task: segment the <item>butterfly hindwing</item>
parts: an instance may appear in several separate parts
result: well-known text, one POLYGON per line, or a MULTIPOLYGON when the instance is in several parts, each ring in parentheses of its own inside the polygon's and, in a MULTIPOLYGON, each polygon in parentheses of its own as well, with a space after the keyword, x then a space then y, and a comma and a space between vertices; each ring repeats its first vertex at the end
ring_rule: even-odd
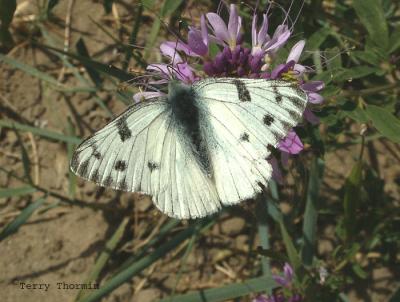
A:
POLYGON ((221 78, 215 79, 210 78, 198 82, 193 85, 198 101, 199 106, 204 113, 202 118, 203 132, 213 165, 213 175, 218 194, 223 204, 233 204, 255 196, 261 189, 260 184, 266 186, 272 172, 271 166, 267 161, 270 146, 275 147, 278 143, 299 121, 305 108, 307 100, 305 93, 300 90, 289 82, 258 79, 221 78))

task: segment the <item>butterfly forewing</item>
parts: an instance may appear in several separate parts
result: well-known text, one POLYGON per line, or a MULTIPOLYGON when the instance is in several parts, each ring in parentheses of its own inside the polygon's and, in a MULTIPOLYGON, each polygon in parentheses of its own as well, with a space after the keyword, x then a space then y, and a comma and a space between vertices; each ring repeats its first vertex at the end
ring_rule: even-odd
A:
POLYGON ((270 146, 275 146, 301 118, 306 105, 307 99, 305 94, 289 82, 257 79, 219 78, 217 79, 207 79, 193 84, 200 107, 203 112, 202 128, 206 130, 203 135, 206 140, 213 167, 213 175, 218 194, 223 204, 233 204, 255 196, 261 189, 261 185, 266 186, 273 170, 267 161, 270 146))

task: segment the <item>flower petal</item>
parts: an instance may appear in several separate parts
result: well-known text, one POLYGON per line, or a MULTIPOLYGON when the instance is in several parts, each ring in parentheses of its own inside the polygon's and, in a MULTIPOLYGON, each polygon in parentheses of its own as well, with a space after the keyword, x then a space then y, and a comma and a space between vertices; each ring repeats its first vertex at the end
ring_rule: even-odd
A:
POLYGON ((294 272, 293 269, 289 263, 285 263, 283 270, 284 270, 284 275, 287 281, 291 282, 292 281, 294 276, 294 272))
POLYGON ((204 44, 202 35, 200 31, 196 30, 189 30, 188 37, 188 44, 190 48, 191 51, 198 55, 202 56, 207 54, 208 52, 208 46, 204 44))
POLYGON ((286 287, 289 283, 284 277, 277 275, 272 275, 272 277, 276 283, 282 286, 286 287))
POLYGON ((206 15, 208 20, 212 27, 216 37, 222 44, 223 41, 228 42, 229 40, 229 33, 227 28, 226 25, 223 20, 218 14, 214 13, 207 13, 206 15))
POLYGON ((303 84, 301 86, 302 89, 308 92, 316 92, 323 89, 325 86, 324 82, 322 81, 311 81, 303 84))
POLYGON ((307 92, 308 98, 308 102, 315 104, 319 104, 323 102, 324 100, 324 99, 320 94, 313 92, 309 92, 308 94, 307 92))
POLYGON ((228 32, 230 37, 230 41, 236 41, 240 29, 241 21, 237 11, 236 5, 232 4, 230 6, 230 11, 228 25, 228 32))
POLYGON ((302 41, 297 42, 292 48, 289 54, 286 62, 292 61, 292 60, 296 62, 296 64, 299 60, 301 54, 304 48, 305 44, 305 40, 300 40, 302 41))
POLYGON ((293 130, 290 130, 286 137, 282 140, 279 142, 278 147, 281 151, 291 154, 296 154, 300 153, 303 149, 304 147, 300 139, 297 135, 293 130))
POLYGON ((308 108, 306 108, 303 114, 304 118, 313 125, 315 125, 319 123, 320 121, 318 117, 314 115, 314 113, 308 108))
POLYGON ((262 45, 270 40, 270 36, 268 34, 268 19, 267 14, 263 14, 263 22, 261 26, 260 30, 257 37, 258 44, 262 45))

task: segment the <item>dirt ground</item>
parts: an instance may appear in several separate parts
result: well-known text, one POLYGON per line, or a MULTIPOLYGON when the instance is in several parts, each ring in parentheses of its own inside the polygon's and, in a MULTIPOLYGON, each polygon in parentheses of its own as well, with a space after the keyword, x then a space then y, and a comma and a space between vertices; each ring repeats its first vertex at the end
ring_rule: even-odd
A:
MULTIPOLYGON (((159 226, 166 218, 154 208, 148 198, 126 193, 120 194, 110 190, 102 190, 89 183, 78 180, 77 199, 102 205, 96 209, 60 204, 34 214, 19 231, 2 242, 0 246, 0 285, 1 301, 9 302, 22 301, 73 301, 78 291, 74 289, 57 289, 57 283, 80 283, 87 278, 97 257, 124 217, 131 216, 134 222, 129 228, 130 238, 120 247, 108 267, 110 273, 144 241, 146 232, 159 226), (51 283, 50 289, 21 289, 23 283, 51 283)), ((250 201, 222 217, 219 223, 212 228, 189 255, 188 261, 177 288, 177 292, 220 286, 225 283, 237 282, 252 275, 260 263, 258 259, 248 259, 248 249, 258 247, 258 237, 250 241, 256 229, 253 223, 254 203, 250 201)), ((37 79, 2 63, 0 69, 1 119, 7 118, 61 132, 67 129, 69 120, 75 121, 75 111, 86 123, 77 128, 77 135, 83 137, 106 122, 108 118, 104 111, 93 102, 89 94, 82 93, 68 95, 57 92, 37 79)), ((34 180, 40 185, 64 196, 68 196, 68 157, 65 145, 49 141, 42 138, 21 132, 21 137, 34 164, 31 172, 34 180)), ((114 41, 91 22, 90 18, 117 30, 111 16, 105 16, 101 1, 75 1, 72 17, 71 50, 80 36, 84 37, 90 54, 97 60, 109 63, 119 61, 118 53, 109 47, 114 41)), ((113 292, 105 301, 153 301, 171 293, 176 283, 181 254, 176 253, 157 263, 113 292)), ((389 267, 374 268, 366 286, 366 291, 349 291, 351 301, 387 301, 387 297, 399 285, 389 267), (365 299, 367 293, 371 296, 370 300, 365 299)), ((358 150, 350 148, 337 153, 328 153, 326 157, 327 167, 323 190, 325 197, 335 200, 328 192, 342 185, 351 168, 358 150)), ((17 136, 13 130, 0 129, 0 165, 18 175, 23 176, 23 168, 17 136)), ((400 170, 397 158, 379 143, 375 143, 381 176, 386 181, 386 191, 399 200, 400 192, 399 186, 400 170)), ((56 77, 60 74, 61 64, 39 50, 26 45, 22 45, 11 53, 12 57, 45 71, 56 77)), ((0 199, 0 227, 13 220, 23 207, 41 195, 35 194, 29 198, 0 199)), ((319 255, 332 253, 335 243, 331 240, 332 226, 325 227, 319 248, 319 255)), ((125 107, 111 94, 103 93, 102 97, 114 113, 120 113, 125 107)), ((19 181, 0 173, 0 188, 21 186, 19 181)), ((120 20, 128 19, 130 2, 126 1, 117 5, 120 20)), ((53 12, 56 16, 64 21, 68 1, 60 1, 53 12)), ((53 25, 50 30, 62 40, 65 27, 53 25)), ((70 86, 78 83, 66 72, 63 81, 70 86)), ((283 210, 290 211, 292 199, 282 203, 283 210)), ((31 10, 29 6, 20 12, 20 16, 30 15, 31 10)), ((58 200, 49 196, 46 203, 52 205, 58 200)), ((18 28, 22 33, 27 25, 21 21, 18 28)), ((294 186, 289 182, 289 191, 294 186)))

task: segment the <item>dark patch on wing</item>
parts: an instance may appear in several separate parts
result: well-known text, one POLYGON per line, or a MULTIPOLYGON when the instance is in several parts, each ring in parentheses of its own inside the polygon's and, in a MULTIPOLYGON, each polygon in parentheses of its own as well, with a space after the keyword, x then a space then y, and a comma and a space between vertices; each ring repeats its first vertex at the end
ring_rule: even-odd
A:
POLYGON ((273 135, 276 141, 279 141, 281 137, 281 136, 278 132, 272 131, 272 135, 273 135))
POLYGON ((244 82, 238 79, 234 79, 232 82, 236 87, 238 94, 239 100, 243 102, 249 102, 251 101, 251 97, 249 92, 244 82))
POLYGON ((77 171, 79 175, 83 176, 87 174, 88 170, 88 167, 90 160, 88 159, 86 160, 79 165, 78 171, 77 171))
POLYGON ((101 153, 100 153, 95 145, 92 145, 93 153, 92 151, 92 156, 97 159, 99 159, 97 160, 101 159, 101 153))
POLYGON ((147 163, 149 170, 150 168, 150 172, 154 172, 152 171, 159 168, 159 167, 157 163, 150 161, 148 161, 148 165, 147 163))
POLYGON ((114 165, 115 170, 120 171, 124 171, 126 168, 126 162, 123 160, 118 160, 115 165, 115 167, 114 165))
POLYGON ((287 132, 292 128, 292 125, 289 123, 285 121, 281 121, 282 124, 286 133, 287 132))
POLYGON ((301 119, 301 114, 293 110, 287 109, 286 109, 289 114, 293 120, 298 121, 301 119))
POLYGON ((91 180, 97 183, 99 182, 99 169, 96 169, 91 176, 91 180))
POLYGON ((296 97, 289 97, 289 99, 299 110, 303 110, 305 106, 305 104, 300 98, 296 97))
POLYGON ((71 167, 73 171, 77 172, 77 170, 79 163, 79 157, 80 153, 79 151, 75 151, 72 157, 71 162, 71 167))
POLYGON ((112 179, 111 175, 108 175, 104 181, 103 185, 106 186, 110 186, 113 182, 113 177, 112 179))
POLYGON ((240 140, 249 142, 249 137, 248 133, 245 132, 241 135, 240 140))
POLYGON ((126 178, 125 178, 119 182, 118 186, 120 190, 126 191, 128 190, 127 181, 126 183, 126 178))
POLYGON ((123 141, 123 142, 128 139, 132 136, 132 134, 128 126, 125 116, 121 116, 116 122, 116 124, 121 141, 123 141))
POLYGON ((280 104, 282 101, 282 96, 280 95, 276 95, 276 97, 275 98, 277 103, 280 104))
POLYGON ((267 145, 267 150, 271 152, 271 153, 276 149, 270 144, 267 145))
POLYGON ((263 119, 264 124, 268 126, 269 126, 274 122, 274 118, 270 115, 266 114, 263 119))

